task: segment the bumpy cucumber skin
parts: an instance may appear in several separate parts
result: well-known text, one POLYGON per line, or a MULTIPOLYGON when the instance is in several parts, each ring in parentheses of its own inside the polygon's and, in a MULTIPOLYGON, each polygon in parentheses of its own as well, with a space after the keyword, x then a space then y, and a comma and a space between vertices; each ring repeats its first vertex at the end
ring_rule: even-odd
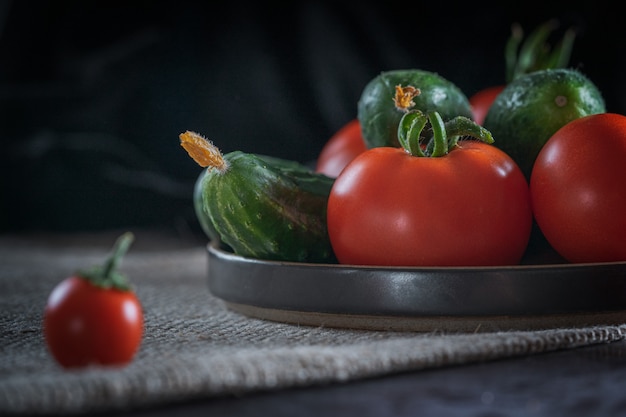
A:
POLYGON ((334 179, 317 173, 296 162, 235 151, 224 155, 230 167, 223 174, 212 168, 207 169, 201 181, 202 211, 223 243, 230 247, 235 254, 258 259, 318 263, 337 263, 327 232, 326 215, 328 198, 334 179))
POLYGON ((601 93, 595 84, 579 71, 574 69, 564 68, 541 70, 518 77, 506 86, 504 90, 497 96, 485 118, 483 126, 493 134, 494 144, 512 157, 529 180, 535 159, 545 143, 557 130, 570 121, 588 115, 606 112, 605 103, 601 93), (558 96, 568 97, 567 105, 559 105, 558 96))
POLYGON ((403 87, 410 86, 420 89, 420 94, 413 99, 415 106, 411 109, 418 109, 424 112, 438 111, 445 121, 457 116, 464 116, 472 119, 472 113, 468 98, 455 84, 433 72, 416 69, 402 69, 383 72, 370 81, 365 87, 358 102, 357 111, 357 116, 361 125, 363 137, 368 148, 387 146, 399 147, 397 132, 399 122, 404 113, 396 108, 393 99, 395 95, 395 88, 398 84, 403 87))
POLYGON ((203 231, 211 241, 215 241, 219 240, 219 235, 212 223, 206 212, 204 211, 202 194, 204 177, 208 174, 209 170, 202 170, 194 185, 193 196, 193 206, 196 217, 200 226, 203 231))

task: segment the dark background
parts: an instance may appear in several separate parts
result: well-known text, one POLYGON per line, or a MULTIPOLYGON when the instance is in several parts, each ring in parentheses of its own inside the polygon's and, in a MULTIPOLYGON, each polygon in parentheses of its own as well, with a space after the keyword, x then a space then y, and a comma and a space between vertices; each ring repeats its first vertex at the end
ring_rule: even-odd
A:
POLYGON ((608 111, 626 114, 625 30, 621 14, 597 1, 580 8, 571 2, 505 3, 498 7, 440 1, 327 2, 323 1, 270 2, 110 1, 0 1, 0 122, 1 164, 0 231, 69 231, 132 227, 161 227, 197 233, 199 229, 191 205, 192 186, 202 169, 179 146, 178 134, 191 129, 206 136, 225 152, 236 150, 268 154, 311 164, 334 131, 356 116, 356 103, 365 84, 383 70, 417 68, 437 72, 460 87, 469 96, 485 86, 504 83, 504 48, 512 23, 519 22, 527 32, 550 18, 558 19, 562 27, 553 34, 559 38, 567 26, 578 30, 570 63, 591 78, 604 94, 608 111))

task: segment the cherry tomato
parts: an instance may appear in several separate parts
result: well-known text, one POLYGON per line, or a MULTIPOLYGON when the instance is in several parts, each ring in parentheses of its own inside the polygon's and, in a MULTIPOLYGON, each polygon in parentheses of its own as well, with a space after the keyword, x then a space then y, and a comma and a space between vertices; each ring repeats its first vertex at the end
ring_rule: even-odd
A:
POLYGON ((626 170, 626 116, 612 113, 603 113, 583 117, 567 123, 550 137, 539 153, 532 170, 530 182, 531 201, 536 222, 552 247, 566 259, 572 263, 626 261, 626 187, 624 183, 626 170))
POLYGON ((507 154, 492 145, 474 140, 461 140, 442 156, 436 157, 415 156, 403 148, 383 147, 369 149, 354 159, 335 180, 328 200, 327 223, 332 246, 340 263, 347 264, 397 266, 474 266, 519 264, 524 253, 530 236, 532 220, 528 186, 525 178, 516 164, 507 154))
POLYGON ((60 365, 67 368, 74 368, 92 365, 124 365, 130 362, 138 350, 143 334, 143 314, 140 302, 123 277, 114 270, 132 235, 126 234, 119 240, 114 254, 103 268, 97 267, 87 271, 82 271, 61 281, 53 290, 48 298, 44 313, 44 335, 46 344, 51 354, 60 365))
POLYGON ((361 132, 361 128, 358 119, 353 119, 336 132, 329 140, 323 148, 317 160, 316 171, 324 174, 335 179, 345 166, 358 155, 366 150, 366 146, 361 132))
POLYGON ((490 87, 480 90, 470 97, 469 100, 474 121, 479 124, 482 125, 490 107, 499 93, 504 89, 505 85, 499 85, 490 87))

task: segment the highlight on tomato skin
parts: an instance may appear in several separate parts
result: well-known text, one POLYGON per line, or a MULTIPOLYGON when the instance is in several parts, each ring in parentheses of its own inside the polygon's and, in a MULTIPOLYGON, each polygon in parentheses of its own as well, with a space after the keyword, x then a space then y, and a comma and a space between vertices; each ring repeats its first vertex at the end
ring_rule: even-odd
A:
POLYGON ((360 124, 358 119, 353 119, 340 128, 329 140, 322 149, 318 157, 316 165, 316 172, 321 173, 333 178, 337 177, 344 167, 358 155, 366 150, 366 146, 362 134, 360 124))

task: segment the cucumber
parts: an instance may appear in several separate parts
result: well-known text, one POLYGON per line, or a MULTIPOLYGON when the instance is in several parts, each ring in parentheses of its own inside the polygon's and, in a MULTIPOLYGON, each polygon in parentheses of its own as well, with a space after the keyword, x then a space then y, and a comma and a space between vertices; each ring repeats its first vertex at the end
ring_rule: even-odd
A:
POLYGON ((584 116, 606 112, 606 105, 602 94, 597 85, 579 70, 571 68, 558 68, 556 69, 544 69, 522 75, 510 82, 496 98, 486 115, 483 126, 491 132, 495 140, 494 144, 512 157, 529 181, 535 160, 540 151, 551 136, 567 123, 584 116))
POLYGON ((399 69, 383 72, 373 78, 365 87, 358 102, 358 119, 361 125, 363 137, 368 148, 387 146, 400 147, 397 136, 398 125, 403 115, 410 110, 421 110, 424 114, 436 110, 445 122, 457 116, 464 116, 471 119, 472 115, 468 98, 455 84, 435 73, 429 71, 417 69, 399 69))
POLYGON ((209 237, 213 236, 232 249, 235 254, 258 259, 319 263, 337 263, 328 236, 326 218, 327 201, 334 179, 323 174, 317 173, 297 162, 263 155, 234 151, 223 155, 211 142, 194 132, 186 132, 180 135, 181 144, 198 164, 206 168, 197 180, 194 202, 199 219, 209 237))
POLYGON ((204 209, 203 196, 203 181, 209 170, 203 170, 195 181, 193 192, 193 206, 196 217, 202 230, 211 241, 219 241, 219 235, 213 224, 204 209))

